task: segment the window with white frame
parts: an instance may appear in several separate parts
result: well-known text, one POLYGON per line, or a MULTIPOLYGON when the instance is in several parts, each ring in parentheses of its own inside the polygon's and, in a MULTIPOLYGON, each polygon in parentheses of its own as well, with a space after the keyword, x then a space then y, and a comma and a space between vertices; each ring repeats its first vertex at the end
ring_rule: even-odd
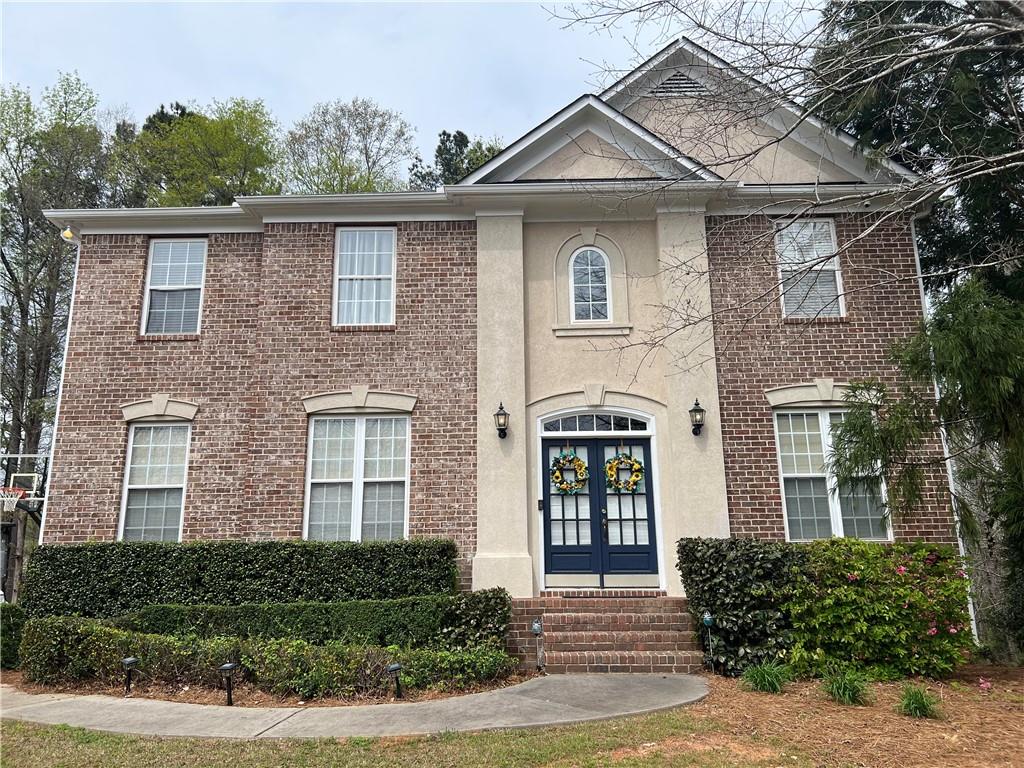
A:
POLYGON ((797 412, 779 412, 775 414, 784 505, 789 540, 800 541, 840 536, 879 540, 889 540, 889 532, 881 488, 867 480, 847 486, 840 486, 828 468, 826 458, 831 450, 831 427, 844 419, 841 411, 809 410, 797 412))
POLYGON ((396 230, 392 228, 373 229, 365 228, 339 228, 337 232, 333 325, 369 325, 392 324, 394 320, 395 252, 396 230))
POLYGON ((155 423, 151 424, 133 424, 130 429, 128 454, 123 502, 121 539, 137 541, 178 541, 180 537, 186 482, 190 428, 188 424, 155 423))
POLYGON ((151 241, 144 312, 144 334, 150 335, 173 334, 194 334, 199 332, 201 303, 204 278, 207 244, 205 240, 171 240, 160 239, 151 241))
POLYGON ((409 444, 409 421, 407 417, 377 416, 315 416, 310 421, 307 482, 307 538, 312 540, 359 541, 402 539, 405 534, 409 444))
POLYGON ((584 247, 575 252, 569 261, 572 316, 573 322, 608 321, 610 317, 609 264, 607 256, 599 249, 592 247, 584 247))
POLYGON ((844 312, 841 277, 836 249, 834 221, 817 219, 777 222, 775 240, 780 272, 784 315, 788 317, 811 318, 826 316, 841 316, 844 312))

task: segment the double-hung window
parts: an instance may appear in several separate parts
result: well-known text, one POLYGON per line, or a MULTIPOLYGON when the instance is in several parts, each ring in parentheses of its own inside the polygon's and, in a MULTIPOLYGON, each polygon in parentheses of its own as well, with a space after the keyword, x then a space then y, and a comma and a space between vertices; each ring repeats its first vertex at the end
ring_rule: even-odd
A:
POLYGON ((784 316, 798 318, 835 317, 843 316, 845 309, 842 294, 842 286, 833 221, 828 219, 781 221, 776 223, 775 242, 780 271, 783 309, 784 316))
POLYGON ((842 411, 808 410, 796 412, 779 412, 775 414, 784 505, 789 540, 802 541, 839 536, 845 536, 876 540, 889 540, 889 528, 882 495, 884 489, 867 480, 841 487, 827 466, 826 459, 831 450, 831 427, 844 419, 842 411))
POLYGON ((195 334, 199 332, 207 243, 200 239, 176 240, 157 239, 151 242, 143 318, 143 333, 147 335, 180 334, 195 334))
POLYGON ((607 256, 601 251, 592 247, 585 247, 575 252, 569 262, 572 317, 573 322, 589 322, 596 321, 605 322, 610 319, 609 262, 607 256))
POLYGON ((409 453, 409 419, 404 416, 315 416, 310 422, 306 497, 307 501, 306 537, 311 540, 360 541, 401 539, 405 536, 409 453))
POLYGON ((333 325, 388 325, 394 323, 394 301, 396 260, 395 255, 396 229, 338 228, 336 238, 335 278, 333 325))
POLYGON ((128 454, 123 501, 121 536, 123 540, 168 541, 180 541, 186 482, 190 428, 188 424, 155 423, 151 424, 133 424, 130 429, 128 454))

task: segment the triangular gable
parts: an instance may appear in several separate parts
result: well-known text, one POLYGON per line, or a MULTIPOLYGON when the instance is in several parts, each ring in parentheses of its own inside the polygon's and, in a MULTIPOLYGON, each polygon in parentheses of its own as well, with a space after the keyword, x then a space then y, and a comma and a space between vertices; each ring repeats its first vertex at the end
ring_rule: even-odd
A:
MULTIPOLYGON (((629 115, 657 133, 656 121, 646 119, 638 105, 644 100, 675 100, 692 102, 699 112, 701 99, 714 90, 720 90, 724 81, 752 93, 769 93, 766 86, 687 38, 680 38, 667 46, 601 93, 601 98, 614 108, 629 115)), ((870 163, 856 144, 856 137, 805 114, 797 104, 775 93, 777 105, 770 113, 756 117, 758 137, 770 145, 771 163, 779 162, 779 155, 786 154, 794 165, 803 162, 813 167, 831 167, 836 180, 846 179, 869 182, 916 178, 914 172, 894 161, 883 159, 879 167, 870 163), (780 137, 777 142, 772 143, 771 137, 780 137)), ((697 147, 687 147, 680 135, 669 138, 682 150, 711 164, 711 159, 702 156, 697 147)), ((781 181, 796 181, 782 177, 781 181)))
POLYGON ((643 126, 591 94, 576 100, 511 145, 461 181, 460 185, 506 182, 521 180, 579 180, 641 178, 657 178, 691 180, 717 180, 718 176, 683 154, 643 126), (543 173, 560 171, 550 178, 543 178, 543 173), (611 175, 593 177, 594 173, 611 175))

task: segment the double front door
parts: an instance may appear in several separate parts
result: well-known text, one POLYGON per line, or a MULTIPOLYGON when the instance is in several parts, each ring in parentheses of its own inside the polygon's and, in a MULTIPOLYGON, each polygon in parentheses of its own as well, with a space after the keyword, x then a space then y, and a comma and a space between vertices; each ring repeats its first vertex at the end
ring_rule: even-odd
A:
POLYGON ((601 574, 614 574, 646 574, 657 573, 650 438, 624 438, 568 438, 543 440, 544 478, 543 512, 546 572, 550 574, 601 574), (552 463, 563 453, 576 456, 586 465, 588 478, 579 483, 572 469, 562 469, 563 482, 581 485, 575 492, 560 492, 552 480, 552 463), (622 487, 612 487, 606 475, 606 463, 618 454, 626 454, 637 459, 642 467, 642 478, 629 488, 630 462, 622 462, 616 478, 622 487))

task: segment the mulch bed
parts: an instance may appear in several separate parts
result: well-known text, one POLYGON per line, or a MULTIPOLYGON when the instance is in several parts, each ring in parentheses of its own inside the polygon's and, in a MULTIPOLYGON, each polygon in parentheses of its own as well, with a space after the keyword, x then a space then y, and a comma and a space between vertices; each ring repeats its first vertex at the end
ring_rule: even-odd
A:
POLYGON ((782 696, 743 691, 737 681, 718 677, 710 680, 711 696, 688 710, 698 717, 706 717, 724 727, 724 732, 748 744, 751 736, 781 745, 777 756, 781 758, 788 747, 798 749, 821 766, 863 766, 873 768, 1006 768, 1024 765, 1024 668, 976 666, 963 668, 954 678, 943 681, 921 681, 940 701, 941 720, 913 719, 895 712, 903 683, 873 684, 874 702, 866 707, 844 707, 831 701, 816 682, 791 683, 782 696), (987 692, 978 682, 982 678, 992 684, 987 692))
MULTIPOLYGON (((393 703, 397 700, 393 697, 320 698, 304 700, 296 696, 277 696, 236 680, 233 686, 233 705, 244 707, 329 707, 393 703)), ((198 704, 225 705, 227 695, 223 689, 199 686, 156 684, 137 679, 133 684, 130 697, 198 704)), ((57 685, 42 685, 25 681, 19 671, 5 670, 0 680, 27 693, 66 693, 82 695, 103 695, 124 697, 123 685, 111 686, 97 682, 57 685)), ((517 674, 506 679, 457 690, 403 690, 403 702, 429 701, 498 689, 525 682, 535 674, 517 674)))

